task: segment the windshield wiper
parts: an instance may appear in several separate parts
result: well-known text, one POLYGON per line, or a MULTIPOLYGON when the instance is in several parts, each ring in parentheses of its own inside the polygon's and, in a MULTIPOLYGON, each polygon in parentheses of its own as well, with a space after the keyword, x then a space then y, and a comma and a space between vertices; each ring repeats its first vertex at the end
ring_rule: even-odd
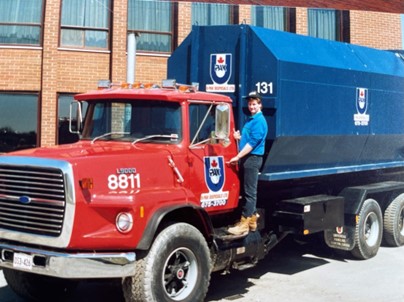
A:
POLYGON ((91 142, 92 145, 96 140, 112 135, 121 135, 130 134, 130 132, 108 132, 110 133, 106 133, 102 135, 95 137, 91 142))
POLYGON ((132 142, 132 146, 133 145, 141 141, 147 140, 153 138, 170 138, 172 140, 178 140, 179 137, 178 134, 163 135, 164 134, 152 134, 154 135, 149 135, 135 140, 132 142))

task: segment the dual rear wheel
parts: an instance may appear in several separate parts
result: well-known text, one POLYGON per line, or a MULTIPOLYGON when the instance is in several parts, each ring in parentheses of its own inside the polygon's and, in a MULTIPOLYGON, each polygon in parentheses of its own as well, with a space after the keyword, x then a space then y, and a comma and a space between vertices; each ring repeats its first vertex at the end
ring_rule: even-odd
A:
POLYGON ((404 245, 404 193, 392 201, 383 214, 379 204, 373 199, 368 199, 363 203, 356 226, 355 235, 355 247, 352 251, 352 254, 359 259, 368 259, 376 255, 383 239, 387 245, 396 247, 404 245))

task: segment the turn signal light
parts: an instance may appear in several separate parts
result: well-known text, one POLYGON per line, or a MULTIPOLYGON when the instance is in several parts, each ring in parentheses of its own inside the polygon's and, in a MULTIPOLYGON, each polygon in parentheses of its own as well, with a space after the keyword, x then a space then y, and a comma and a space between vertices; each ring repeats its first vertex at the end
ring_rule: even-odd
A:
POLYGON ((91 178, 84 178, 79 181, 80 185, 81 188, 84 189, 93 189, 93 179, 91 178))

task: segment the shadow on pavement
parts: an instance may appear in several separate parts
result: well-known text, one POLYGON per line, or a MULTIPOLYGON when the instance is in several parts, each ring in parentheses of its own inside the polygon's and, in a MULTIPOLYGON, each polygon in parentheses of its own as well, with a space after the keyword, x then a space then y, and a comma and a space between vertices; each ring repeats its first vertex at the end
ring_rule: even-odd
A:
POLYGON ((242 297, 254 283, 249 279, 260 279, 264 274, 269 273, 288 275, 292 275, 324 265, 328 265, 327 259, 332 259, 338 261, 345 261, 347 255, 329 248, 325 244, 323 239, 316 236, 311 237, 305 241, 296 241, 290 236, 285 239, 268 254, 267 257, 260 261, 255 267, 241 271, 233 270, 228 274, 213 273, 211 279, 210 286, 206 301, 217 301, 223 299, 231 301, 242 297))

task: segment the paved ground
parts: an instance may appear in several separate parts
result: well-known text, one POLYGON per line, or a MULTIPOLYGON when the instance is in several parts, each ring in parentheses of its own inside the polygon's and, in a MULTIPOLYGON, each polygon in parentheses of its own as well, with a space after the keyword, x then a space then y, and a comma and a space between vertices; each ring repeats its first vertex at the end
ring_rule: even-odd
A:
MULTIPOLYGON (((226 302, 230 301, 245 302, 282 302, 286 301, 311 302, 361 302, 365 301, 384 302, 404 302, 404 248, 392 248, 382 247, 375 258, 365 261, 354 260, 348 255, 341 253, 337 253, 327 248, 319 247, 317 243, 299 244, 291 240, 286 239, 265 259, 260 262, 258 266, 244 271, 234 271, 229 275, 213 274, 209 291, 206 302, 226 302)), ((123 302, 118 281, 91 282, 82 282, 74 295, 68 302, 123 302)), ((25 302, 14 294, 6 284, 0 270, 0 302, 25 302)))

